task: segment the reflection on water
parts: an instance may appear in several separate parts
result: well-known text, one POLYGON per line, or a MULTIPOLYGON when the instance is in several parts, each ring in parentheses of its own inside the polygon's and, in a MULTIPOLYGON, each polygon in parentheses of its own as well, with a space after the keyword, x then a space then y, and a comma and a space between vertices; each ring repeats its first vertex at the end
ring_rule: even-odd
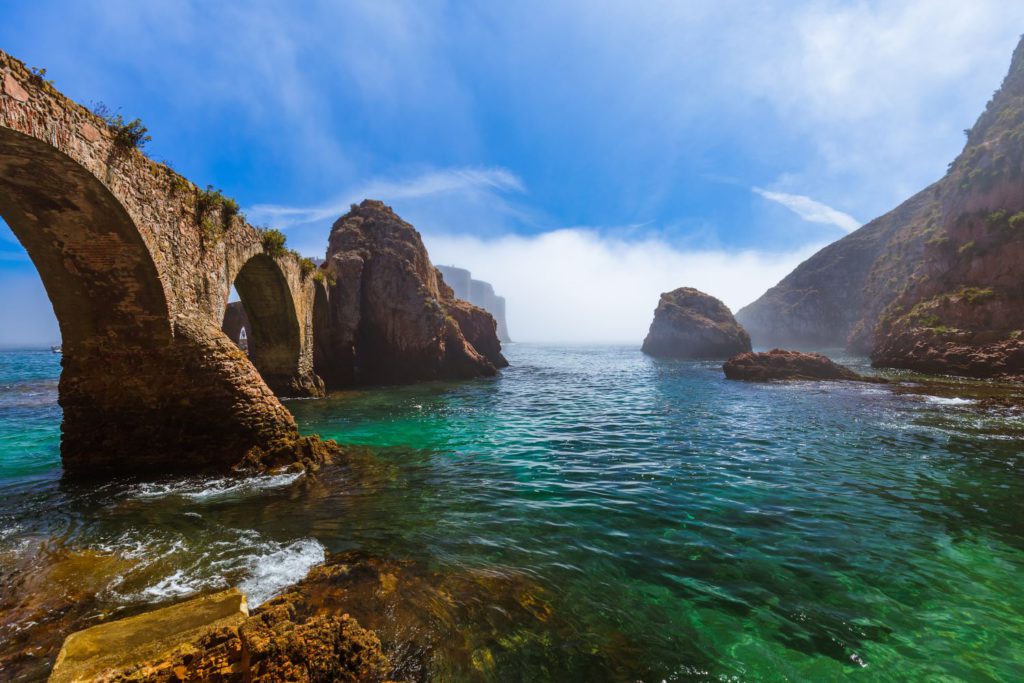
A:
POLYGON ((1018 588, 1024 563, 1024 429, 1016 399, 1007 390, 976 382, 900 386, 812 383, 757 385, 724 381, 716 364, 651 360, 627 348, 511 346, 512 366, 499 379, 346 392, 326 400, 288 402, 304 430, 369 448, 315 477, 262 477, 243 482, 221 478, 78 485, 59 480, 55 390, 59 368, 49 354, 0 354, 0 574, 6 590, 0 606, 0 666, 29 675, 44 669, 66 628, 229 585, 240 585, 258 602, 283 589, 327 556, 361 558, 373 580, 356 581, 345 595, 347 608, 392 639, 420 643, 419 657, 440 677, 458 680, 837 680, 853 674, 859 680, 1019 680, 1024 662, 1024 596, 1018 588))

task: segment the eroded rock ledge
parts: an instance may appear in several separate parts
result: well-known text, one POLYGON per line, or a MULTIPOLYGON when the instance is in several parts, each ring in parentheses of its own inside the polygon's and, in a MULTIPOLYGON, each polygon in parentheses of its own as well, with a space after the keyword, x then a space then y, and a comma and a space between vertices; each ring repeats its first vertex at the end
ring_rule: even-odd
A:
POLYGON ((862 375, 834 362, 822 354, 774 349, 768 352, 747 352, 734 356, 725 362, 723 369, 727 379, 754 381, 793 380, 840 380, 882 383, 887 380, 879 378, 862 375))

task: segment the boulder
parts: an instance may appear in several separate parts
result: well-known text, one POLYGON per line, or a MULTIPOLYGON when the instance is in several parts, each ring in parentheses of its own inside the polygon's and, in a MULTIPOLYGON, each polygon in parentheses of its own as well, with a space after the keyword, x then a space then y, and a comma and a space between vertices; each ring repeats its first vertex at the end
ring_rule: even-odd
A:
POLYGON ((684 287, 661 295, 649 332, 643 343, 642 351, 648 355, 660 357, 706 359, 726 358, 751 349, 750 337, 737 322, 727 307, 718 299, 692 288, 684 287))
POLYGON ((459 379, 493 375, 508 363, 501 354, 493 317, 481 309, 456 300, 432 264, 419 233, 380 201, 366 200, 338 220, 332 228, 325 268, 330 282, 326 320, 329 330, 318 337, 317 371, 332 389, 359 384, 394 383, 436 379, 459 379))
POLYGON ((834 362, 822 354, 775 349, 768 352, 745 352, 728 359, 722 367, 727 379, 754 381, 793 380, 843 380, 877 382, 885 382, 885 379, 864 376, 834 362))

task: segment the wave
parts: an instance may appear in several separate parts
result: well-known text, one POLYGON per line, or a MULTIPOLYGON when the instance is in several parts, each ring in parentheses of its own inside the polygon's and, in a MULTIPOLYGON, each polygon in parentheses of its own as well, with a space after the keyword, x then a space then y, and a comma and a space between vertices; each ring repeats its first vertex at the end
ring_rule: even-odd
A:
POLYGON ((972 399, 952 397, 924 396, 925 400, 929 403, 939 405, 951 406, 972 405, 977 403, 977 400, 972 399))
POLYGON ((208 479, 189 479, 170 482, 140 484, 129 491, 129 496, 144 499, 152 499, 173 496, 199 501, 210 499, 237 495, 241 495, 284 487, 292 484, 303 476, 303 471, 269 475, 259 475, 245 478, 231 477, 208 479))

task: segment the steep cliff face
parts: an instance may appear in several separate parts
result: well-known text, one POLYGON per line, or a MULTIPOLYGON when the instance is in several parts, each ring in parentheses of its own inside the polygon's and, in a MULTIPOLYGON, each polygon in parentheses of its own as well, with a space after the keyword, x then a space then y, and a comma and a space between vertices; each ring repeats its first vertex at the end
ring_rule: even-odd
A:
POLYGON ((737 314, 757 345, 783 344, 810 347, 846 345, 854 351, 871 351, 875 365, 986 375, 1023 372, 1012 362, 1024 322, 1021 318, 1024 265, 1024 101, 1024 41, 1016 50, 1008 76, 968 135, 966 146, 942 179, 895 209, 815 254, 769 292, 737 314))
POLYGON ((953 163, 940 188, 940 229, 928 243, 907 288, 886 307, 879 321, 872 358, 876 365, 985 377, 1024 374, 1024 147, 1024 39, 1016 49, 1008 75, 969 134, 965 148, 953 163))
POLYGON ((662 294, 647 336, 642 345, 642 352, 657 357, 707 359, 723 359, 752 349, 749 335, 737 322, 727 307, 719 300, 696 289, 684 287, 662 294))
POLYGON ((461 299, 485 310, 493 316, 497 324, 498 339, 503 343, 511 341, 508 330, 506 319, 506 301, 504 297, 498 296, 490 283, 479 280, 473 279, 470 271, 465 269, 452 266, 437 266, 438 270, 452 289, 456 298, 461 299))
POLYGON ((937 186, 933 185, 891 211, 816 253, 756 301, 740 310, 735 317, 748 331, 757 346, 782 346, 802 348, 817 348, 849 345, 867 351, 870 347, 874 324, 880 312, 897 294, 911 272, 934 225, 933 219, 938 209, 937 186))
POLYGON ((418 232, 381 202, 367 199, 333 224, 325 266, 332 279, 326 321, 329 331, 319 339, 318 371, 332 388, 369 383, 395 383, 427 379, 464 378, 494 374, 498 368, 507 364, 501 354, 493 318, 482 309, 457 303, 431 263, 418 232))

